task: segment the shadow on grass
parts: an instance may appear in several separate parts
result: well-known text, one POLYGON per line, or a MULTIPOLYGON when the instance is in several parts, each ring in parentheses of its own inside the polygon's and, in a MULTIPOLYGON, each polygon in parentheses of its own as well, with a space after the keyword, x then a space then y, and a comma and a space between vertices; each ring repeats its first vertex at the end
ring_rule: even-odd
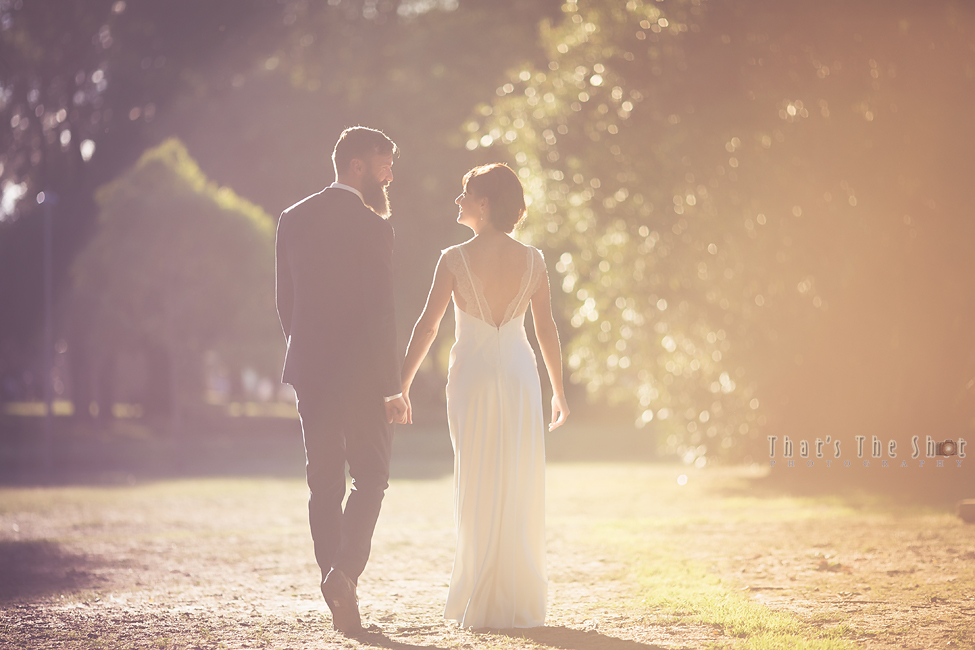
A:
POLYGON ((429 645, 416 645, 392 639, 376 627, 372 626, 357 634, 352 637, 362 645, 395 650, 450 650, 439 646, 429 645))
MULTIPOLYGON (((219 476, 300 478, 304 476, 304 449, 299 421, 280 418, 214 418, 188 423, 180 436, 170 434, 168 420, 157 419, 92 421, 66 418, 57 420, 46 455, 43 422, 40 418, 17 418, 0 415, 0 485, 113 485, 166 479, 219 476)), ((633 429, 612 423, 571 422, 546 438, 546 455, 549 461, 623 462, 654 462, 652 439, 633 429)), ((453 473, 453 453, 446 423, 434 421, 395 428, 390 478, 412 480, 440 479, 453 473)))
MULTIPOLYGON (((562 626, 556 627, 543 626, 527 629, 489 630, 474 630, 476 635, 500 635, 515 639, 526 639, 539 646, 567 650, 664 650, 662 647, 608 636, 594 631, 581 631, 562 626)), ((415 645, 389 638, 381 631, 371 629, 354 636, 355 640, 363 645, 396 650, 447 650, 438 646, 426 645, 415 645)))
POLYGON ((92 564, 87 557, 66 553, 58 544, 47 541, 9 541, 0 541, 0 603, 9 603, 62 593, 72 593, 95 587, 101 579, 90 571, 92 564))
POLYGON ((530 640, 542 646, 567 650, 663 650, 662 646, 650 645, 635 641, 612 637, 593 631, 583 631, 562 626, 556 627, 543 626, 538 628, 503 630, 496 632, 512 638, 522 638, 530 640))
MULTIPOLYGON (((222 477, 251 477, 304 478, 304 451, 301 431, 297 421, 275 420, 267 418, 194 425, 179 437, 157 432, 147 425, 135 423, 118 423, 100 428, 62 425, 52 433, 49 456, 45 457, 42 432, 35 427, 5 427, 0 421, 0 485, 32 486, 41 485, 116 485, 175 478, 222 477)), ((391 478, 417 480, 441 478, 452 473, 452 451, 445 425, 441 426, 400 428, 395 434, 391 478)))

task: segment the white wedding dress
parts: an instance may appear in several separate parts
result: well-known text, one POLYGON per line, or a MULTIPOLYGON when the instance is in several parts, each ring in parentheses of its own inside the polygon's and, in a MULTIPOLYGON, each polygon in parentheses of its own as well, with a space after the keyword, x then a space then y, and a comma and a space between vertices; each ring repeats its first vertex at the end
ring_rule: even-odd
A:
POLYGON ((443 261, 455 277, 456 342, 451 349, 446 393, 449 429, 454 452, 454 508, 457 533, 457 547, 445 610, 445 619, 457 621, 464 628, 519 628, 541 626, 545 619, 547 582, 545 565, 544 500, 545 475, 544 422, 539 375, 535 357, 527 338, 523 321, 532 295, 545 279, 544 261, 539 250, 526 246, 526 266, 520 284, 499 324, 494 322, 479 279, 473 273, 463 244, 444 250, 443 261))

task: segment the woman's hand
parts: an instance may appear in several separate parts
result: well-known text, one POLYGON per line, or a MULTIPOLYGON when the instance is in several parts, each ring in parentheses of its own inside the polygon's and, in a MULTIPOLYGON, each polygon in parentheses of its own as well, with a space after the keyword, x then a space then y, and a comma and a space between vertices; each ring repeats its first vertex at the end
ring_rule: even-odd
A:
POLYGON ((399 424, 412 424, 412 406, 409 395, 409 387, 405 387, 403 391, 403 398, 406 403, 406 409, 403 421, 399 424))
POLYGON ((552 420, 547 428, 551 431, 564 424, 570 412, 565 399, 564 395, 556 394, 552 396, 552 420))

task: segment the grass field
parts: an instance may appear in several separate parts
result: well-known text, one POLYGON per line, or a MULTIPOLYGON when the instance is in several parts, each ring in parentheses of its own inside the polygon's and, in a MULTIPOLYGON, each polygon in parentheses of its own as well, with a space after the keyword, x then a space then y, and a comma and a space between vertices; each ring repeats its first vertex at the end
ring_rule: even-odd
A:
POLYGON ((546 627, 527 631, 461 631, 444 623, 441 616, 453 554, 450 465, 441 448, 413 450, 397 463, 375 539, 372 560, 360 582, 361 609, 373 631, 354 641, 334 633, 320 594, 306 519, 306 490, 300 477, 162 479, 110 486, 0 487, 0 648, 351 648, 362 647, 443 649, 534 648, 645 650, 657 648, 975 648, 975 526, 965 524, 946 507, 898 507, 878 498, 796 497, 761 488, 754 470, 734 468, 696 470, 653 464, 550 463, 548 473, 549 616, 546 627))

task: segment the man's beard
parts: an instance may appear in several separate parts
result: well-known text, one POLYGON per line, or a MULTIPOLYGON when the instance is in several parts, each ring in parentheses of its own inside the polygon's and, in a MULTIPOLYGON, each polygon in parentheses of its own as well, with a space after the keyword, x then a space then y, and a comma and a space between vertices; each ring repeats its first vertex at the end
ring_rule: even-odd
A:
POLYGON ((390 214, 390 208, 387 189, 388 184, 382 183, 368 176, 364 180, 361 190, 364 204, 382 217, 387 218, 390 214))

